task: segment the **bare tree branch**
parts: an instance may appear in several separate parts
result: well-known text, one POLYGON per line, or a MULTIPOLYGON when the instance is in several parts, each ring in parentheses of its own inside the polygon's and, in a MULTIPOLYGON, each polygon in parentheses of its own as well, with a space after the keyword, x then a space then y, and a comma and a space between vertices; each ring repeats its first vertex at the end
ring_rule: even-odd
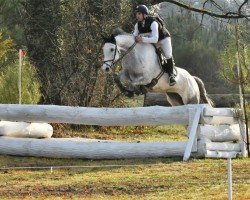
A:
POLYGON ((245 0, 239 7, 238 12, 230 12, 230 11, 226 13, 219 14, 203 8, 198 8, 192 7, 192 6, 181 2, 177 0, 151 0, 150 3, 155 4, 166 2, 168 2, 172 4, 174 4, 180 7, 196 12, 203 14, 205 14, 214 17, 228 19, 236 19, 249 18, 250 16, 250 15, 242 13, 241 10, 244 5, 249 1, 247 0, 245 0))
POLYGON ((245 0, 240 6, 238 10, 239 15, 241 12, 242 7, 249 1, 247 0, 245 0))

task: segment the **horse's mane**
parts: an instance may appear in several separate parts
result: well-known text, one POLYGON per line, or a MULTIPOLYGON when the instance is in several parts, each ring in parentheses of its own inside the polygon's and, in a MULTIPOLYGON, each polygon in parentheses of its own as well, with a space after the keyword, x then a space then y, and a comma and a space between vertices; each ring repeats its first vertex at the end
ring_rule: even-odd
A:
POLYGON ((112 32, 111 36, 106 37, 102 35, 102 37, 104 41, 104 43, 111 43, 116 44, 116 42, 115 37, 120 35, 124 35, 131 36, 129 35, 133 36, 132 35, 124 31, 123 29, 119 28, 115 28, 112 32))
POLYGON ((115 28, 112 33, 113 36, 115 37, 119 35, 130 35, 130 34, 126 32, 121 28, 117 27, 119 28, 115 28))

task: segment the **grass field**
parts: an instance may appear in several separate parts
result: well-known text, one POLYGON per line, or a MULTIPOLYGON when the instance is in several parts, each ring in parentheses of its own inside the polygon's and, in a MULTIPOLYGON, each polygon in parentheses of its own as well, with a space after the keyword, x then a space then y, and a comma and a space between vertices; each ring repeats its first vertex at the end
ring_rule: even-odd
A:
MULTIPOLYGON (((75 159, 55 159, 26 157, 6 156, 0 156, 0 199, 158 199, 217 199, 227 199, 227 177, 226 160, 220 159, 199 159, 201 160, 192 159, 186 163, 182 162, 182 158, 135 159, 119 160, 105 160, 99 161, 75 159), (49 167, 42 169, 5 169, 9 167, 34 167, 38 166, 49 167), (78 168, 56 168, 55 166, 83 166, 78 168), (50 166, 54 167, 51 172, 50 166)), ((155 141, 178 140, 185 139, 185 128, 181 126, 157 126, 153 127, 138 127, 88 128, 84 130, 73 131, 64 130, 56 134, 57 138, 61 135, 68 137, 74 137, 81 136, 91 138, 124 140, 137 141, 155 141)), ((233 178, 233 199, 250 199, 250 158, 242 158, 232 160, 233 178)))

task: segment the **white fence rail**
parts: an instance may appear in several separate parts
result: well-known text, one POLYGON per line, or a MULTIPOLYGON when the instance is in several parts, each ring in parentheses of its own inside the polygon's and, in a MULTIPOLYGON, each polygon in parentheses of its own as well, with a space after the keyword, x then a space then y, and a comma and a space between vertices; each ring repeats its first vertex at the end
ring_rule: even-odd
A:
POLYGON ((238 128, 231 129, 230 124, 238 123, 238 118, 233 109, 229 108, 213 108, 206 105, 188 105, 172 107, 163 107, 159 106, 147 107, 125 108, 98 108, 76 107, 48 105, 20 105, 0 104, 0 120, 34 122, 63 123, 93 125, 108 126, 135 125, 157 125, 180 124, 189 125, 188 132, 189 140, 184 142, 157 142, 153 143, 145 142, 136 143, 130 142, 98 141, 94 140, 74 139, 31 139, 3 137, 0 138, 0 153, 4 154, 28 156, 59 157, 67 157, 97 159, 132 158, 139 157, 163 157, 184 156, 184 160, 188 160, 190 155, 198 157, 223 157, 242 154, 242 137, 238 128), (226 130, 230 128, 231 134, 225 134, 222 132, 229 132, 226 130), (217 126, 212 127, 208 125, 204 126, 204 124, 212 124, 217 126), (234 144, 235 140, 239 143, 234 144), (223 124, 221 128, 219 124, 223 124))

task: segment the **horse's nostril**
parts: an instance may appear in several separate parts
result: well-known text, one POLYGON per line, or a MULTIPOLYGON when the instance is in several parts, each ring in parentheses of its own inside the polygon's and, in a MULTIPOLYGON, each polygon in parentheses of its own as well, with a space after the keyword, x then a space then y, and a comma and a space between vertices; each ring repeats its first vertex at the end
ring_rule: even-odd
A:
POLYGON ((106 71, 107 72, 110 70, 107 66, 106 71))

